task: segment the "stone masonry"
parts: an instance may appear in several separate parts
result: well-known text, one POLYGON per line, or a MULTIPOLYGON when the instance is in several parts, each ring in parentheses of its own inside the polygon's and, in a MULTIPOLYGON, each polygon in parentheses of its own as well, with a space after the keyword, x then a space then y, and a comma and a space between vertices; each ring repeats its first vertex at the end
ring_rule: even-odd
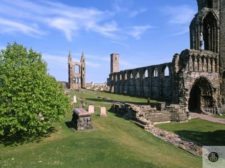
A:
POLYGON ((171 62, 155 65, 119 71, 119 55, 116 54, 117 59, 112 59, 114 54, 111 55, 111 72, 107 82, 111 92, 116 93, 134 96, 139 96, 158 100, 166 102, 168 104, 178 104, 185 108, 186 112, 190 111, 194 112, 211 113, 219 113, 221 108, 225 103, 225 0, 197 0, 198 8, 198 12, 193 19, 190 25, 190 49, 185 49, 179 54, 175 54, 171 62))
POLYGON ((76 89, 85 88, 86 76, 86 63, 85 58, 83 52, 80 61, 81 62, 75 62, 73 61, 70 53, 69 52, 68 61, 68 88, 71 89, 76 89))

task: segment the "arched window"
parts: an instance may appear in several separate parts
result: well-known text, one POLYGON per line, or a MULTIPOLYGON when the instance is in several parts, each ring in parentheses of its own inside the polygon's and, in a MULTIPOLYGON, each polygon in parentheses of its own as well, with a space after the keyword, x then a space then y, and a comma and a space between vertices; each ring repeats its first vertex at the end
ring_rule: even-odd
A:
POLYGON ((144 73, 144 78, 148 78, 149 77, 147 68, 144 73))
POLYGON ((111 80, 113 81, 114 80, 114 76, 112 74, 111 76, 111 80))
POLYGON ((117 75, 115 75, 115 81, 117 81, 117 75))
POLYGON ((79 65, 75 65, 74 69, 75 73, 78 73, 76 74, 80 73, 80 66, 79 65))
POLYGON ((136 78, 137 79, 141 78, 140 77, 139 71, 138 73, 137 71, 136 78))
POLYGON ((133 75, 131 71, 130 75, 130 79, 133 79, 133 75))
POLYGON ((121 73, 120 76, 120 80, 123 80, 123 77, 121 73))
POLYGON ((170 74, 169 67, 167 65, 164 70, 164 76, 170 76, 170 74))
POLYGON ((158 77, 159 73, 158 75, 158 69, 156 67, 153 72, 153 77, 158 77))
POLYGON ((124 74, 124 79, 127 80, 127 73, 124 74))
POLYGON ((205 50, 209 50, 214 52, 218 52, 217 45, 218 47, 218 39, 217 32, 218 34, 217 24, 217 20, 213 14, 212 12, 209 12, 206 16, 203 21, 203 32, 204 48, 205 50))

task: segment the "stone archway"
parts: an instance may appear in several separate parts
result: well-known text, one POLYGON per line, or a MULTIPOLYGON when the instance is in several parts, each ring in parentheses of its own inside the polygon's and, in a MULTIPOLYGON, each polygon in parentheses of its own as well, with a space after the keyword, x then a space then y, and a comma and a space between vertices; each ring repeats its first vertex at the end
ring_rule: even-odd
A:
POLYGON ((192 112, 196 112, 200 113, 204 112, 209 112, 213 113, 214 112, 213 110, 215 105, 213 97, 213 88, 210 82, 204 77, 197 78, 193 85, 191 89, 190 94, 188 105, 189 111, 192 112))

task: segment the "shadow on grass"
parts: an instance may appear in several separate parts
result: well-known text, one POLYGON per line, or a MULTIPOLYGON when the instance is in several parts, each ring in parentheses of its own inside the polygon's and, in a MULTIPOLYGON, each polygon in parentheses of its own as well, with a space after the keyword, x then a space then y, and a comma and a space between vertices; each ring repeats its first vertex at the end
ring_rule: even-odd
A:
POLYGON ((75 127, 73 126, 72 121, 66 121, 65 124, 67 127, 67 128, 71 128, 70 129, 75 127))
POLYGON ((49 137, 52 133, 56 132, 56 129, 52 127, 48 129, 47 133, 43 133, 35 135, 26 135, 16 134, 9 136, 0 136, 0 143, 4 145, 5 146, 15 146, 24 144, 34 142, 38 143, 39 142, 44 138, 49 137))
POLYGON ((195 131, 184 130, 180 131, 175 131, 175 133, 179 135, 182 138, 187 140, 192 141, 198 144, 198 145, 205 146, 225 146, 225 130, 218 130, 210 132, 203 132, 195 131))
POLYGON ((98 102, 102 102, 113 103, 117 102, 124 103, 129 103, 139 105, 148 105, 147 100, 146 103, 144 102, 137 102, 133 101, 135 102, 126 101, 116 100, 112 100, 101 98, 86 98, 86 100, 98 102))

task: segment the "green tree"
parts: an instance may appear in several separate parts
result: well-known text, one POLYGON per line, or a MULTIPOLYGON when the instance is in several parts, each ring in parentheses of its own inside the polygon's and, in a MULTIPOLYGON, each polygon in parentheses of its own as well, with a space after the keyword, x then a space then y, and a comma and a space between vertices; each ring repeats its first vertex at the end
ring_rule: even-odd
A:
POLYGON ((47 73, 47 65, 42 60, 41 54, 34 51, 32 49, 28 50, 24 47, 15 43, 9 45, 0 52, 0 135, 6 137, 14 136, 14 135, 22 137, 25 136, 37 136, 48 132, 54 122, 62 118, 67 110, 69 109, 69 103, 68 99, 64 94, 61 85, 57 83, 57 81, 47 73))

